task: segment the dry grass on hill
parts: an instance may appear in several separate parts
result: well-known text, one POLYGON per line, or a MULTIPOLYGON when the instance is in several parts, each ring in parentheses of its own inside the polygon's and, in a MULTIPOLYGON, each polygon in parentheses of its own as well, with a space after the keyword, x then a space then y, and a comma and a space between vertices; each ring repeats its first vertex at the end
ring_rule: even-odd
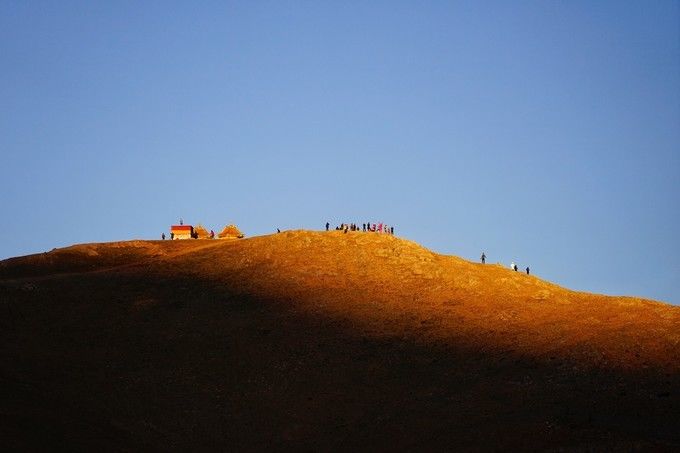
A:
POLYGON ((199 240, 200 239, 209 239, 210 237, 210 233, 203 225, 199 224, 198 225, 194 227, 194 231, 197 235, 199 240))
POLYGON ((223 230, 216 236, 221 239, 228 239, 243 238, 244 236, 242 232, 234 225, 230 223, 230 225, 225 226, 223 230))
POLYGON ((376 233, 294 231, 237 241, 141 241, 82 245, 0 262, 0 295, 5 313, 0 322, 1 441, 6 449, 61 448, 159 449, 432 450, 672 450, 680 446, 680 308, 647 300, 580 293, 495 265, 483 265, 433 253, 412 242, 376 233))

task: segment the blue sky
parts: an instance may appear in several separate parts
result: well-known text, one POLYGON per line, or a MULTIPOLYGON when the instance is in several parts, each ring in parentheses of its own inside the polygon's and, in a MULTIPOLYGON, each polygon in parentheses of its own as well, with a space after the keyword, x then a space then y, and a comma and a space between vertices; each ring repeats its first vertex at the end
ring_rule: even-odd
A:
POLYGON ((490 261, 530 266, 537 275, 573 289, 618 295, 635 295, 680 304, 680 2, 420 2, 309 2, 5 2, 0 3, 0 207, 4 230, 0 258, 35 253, 76 243, 157 237, 179 218, 218 230, 233 221, 249 236, 290 228, 321 229, 324 223, 383 221, 395 225, 396 233, 440 252, 476 260, 484 250, 490 261))

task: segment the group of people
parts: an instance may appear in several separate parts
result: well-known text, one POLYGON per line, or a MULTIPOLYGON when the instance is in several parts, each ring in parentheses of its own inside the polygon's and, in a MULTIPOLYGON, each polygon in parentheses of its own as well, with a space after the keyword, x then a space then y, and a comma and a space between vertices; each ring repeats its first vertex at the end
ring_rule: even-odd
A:
MULTIPOLYGON (((518 267, 517 264, 514 263, 514 260, 511 264, 510 268, 516 272, 518 271, 518 267)), ((527 266, 525 269, 527 275, 531 274, 530 273, 530 268, 527 266)))
MULTIPOLYGON (((518 271, 518 267, 516 263, 513 261, 510 266, 511 269, 516 272, 518 271)), ((483 265, 486 261, 486 256, 484 252, 481 255, 480 259, 483 265)), ((526 274, 529 275, 530 273, 530 268, 527 266, 525 269, 526 274)))
MULTIPOLYGON (((350 231, 375 232, 393 235, 394 233, 394 226, 389 226, 381 222, 379 223, 370 223, 363 223, 359 228, 359 224, 353 223, 343 223, 335 227, 335 231, 342 231, 346 233, 350 231)), ((330 231, 330 223, 326 221, 325 227, 326 231, 330 231)))

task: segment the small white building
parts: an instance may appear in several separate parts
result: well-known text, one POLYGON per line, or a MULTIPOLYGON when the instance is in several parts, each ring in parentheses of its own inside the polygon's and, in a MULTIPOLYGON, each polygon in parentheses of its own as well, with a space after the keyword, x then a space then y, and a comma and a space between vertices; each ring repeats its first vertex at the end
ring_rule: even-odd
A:
POLYGON ((172 225, 170 229, 171 235, 171 239, 175 240, 182 239, 192 239, 194 236, 194 231, 193 226, 189 225, 172 225))

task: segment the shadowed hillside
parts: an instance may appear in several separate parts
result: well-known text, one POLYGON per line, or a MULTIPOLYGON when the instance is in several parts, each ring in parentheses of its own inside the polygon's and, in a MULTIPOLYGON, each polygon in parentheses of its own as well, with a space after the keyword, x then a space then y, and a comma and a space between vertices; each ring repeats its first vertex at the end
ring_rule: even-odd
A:
POLYGON ((506 449, 543 450, 672 450, 680 447, 680 308, 647 300, 580 293, 495 265, 483 265, 431 252, 410 241, 373 233, 294 231, 242 240, 141 241, 80 245, 0 262, 0 348, 0 440, 9 449, 197 449, 394 450, 506 449))

